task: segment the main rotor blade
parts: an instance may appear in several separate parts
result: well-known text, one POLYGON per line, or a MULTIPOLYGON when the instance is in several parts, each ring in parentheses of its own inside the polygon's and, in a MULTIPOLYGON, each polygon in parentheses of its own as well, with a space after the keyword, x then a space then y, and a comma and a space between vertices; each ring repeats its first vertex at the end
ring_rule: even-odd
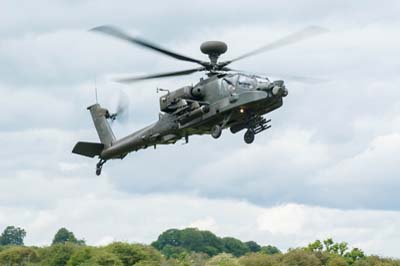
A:
POLYGON ((171 72, 161 73, 143 76, 136 77, 130 78, 126 78, 116 79, 116 81, 123 83, 130 83, 138 81, 152 79, 165 77, 178 76, 191 74, 199 71, 203 71, 206 69, 203 67, 199 68, 191 69, 181 71, 171 72))
POLYGON ((129 36, 129 35, 114 27, 105 25, 103 26, 96 27, 90 30, 92 31, 99 32, 108 35, 112 36, 116 38, 124 40, 131 43, 159 52, 179 60, 191 62, 196 63, 203 65, 204 63, 200 60, 188 57, 168 50, 164 48, 162 48, 150 42, 140 38, 129 36))
POLYGON ((222 66, 225 66, 233 62, 252 56, 260 53, 265 52, 299 42, 306 39, 319 35, 323 33, 328 32, 328 30, 320 27, 315 26, 311 26, 295 33, 290 34, 278 40, 261 47, 229 61, 221 63, 222 66))

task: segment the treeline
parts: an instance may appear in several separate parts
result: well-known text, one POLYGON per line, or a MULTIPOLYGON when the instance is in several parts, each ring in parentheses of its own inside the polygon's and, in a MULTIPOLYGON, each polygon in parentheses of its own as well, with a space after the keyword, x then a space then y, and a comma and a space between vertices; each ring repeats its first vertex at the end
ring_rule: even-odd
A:
POLYGON ((363 251, 357 248, 349 248, 346 242, 336 243, 330 238, 323 241, 318 240, 302 248, 291 249, 285 253, 280 252, 275 246, 261 246, 253 241, 245 242, 229 237, 221 238, 208 231, 203 231, 191 228, 181 230, 173 229, 168 230, 160 235, 157 240, 150 245, 134 244, 119 242, 112 243, 108 245, 99 247, 87 246, 84 240, 77 239, 73 233, 64 228, 59 229, 55 235, 50 246, 44 247, 25 247, 23 242, 26 232, 20 228, 11 226, 6 228, 0 236, 0 266, 134 266, 264 266, 400 266, 400 260, 365 255, 363 251))
POLYGON ((207 254, 209 256, 214 256, 221 253, 228 253, 238 257, 250 252, 260 252, 271 255, 273 254, 280 253, 279 249, 273 246, 266 246, 262 247, 254 241, 242 242, 241 240, 231 237, 227 237, 221 238, 217 236, 209 231, 203 231, 193 228, 188 228, 183 230, 173 229, 167 230, 158 237, 157 241, 153 242, 151 245, 163 253, 168 258, 174 258, 178 257, 182 254, 190 252, 203 253, 207 254))

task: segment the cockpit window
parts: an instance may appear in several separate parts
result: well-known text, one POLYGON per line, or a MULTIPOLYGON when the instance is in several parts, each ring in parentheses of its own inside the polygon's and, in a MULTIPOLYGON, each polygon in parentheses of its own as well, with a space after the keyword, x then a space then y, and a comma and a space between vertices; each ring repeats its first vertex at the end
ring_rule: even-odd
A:
POLYGON ((244 89, 255 89, 257 84, 257 83, 256 79, 248 76, 242 75, 240 75, 238 81, 238 86, 244 89))
POLYGON ((233 93, 236 89, 236 85, 238 76, 237 74, 235 75, 228 75, 223 78, 223 82, 222 82, 224 90, 228 93, 233 93))
POLYGON ((267 87, 271 84, 268 78, 254 75, 238 74, 231 74, 224 77, 223 78, 223 87, 224 87, 226 91, 232 92, 238 89, 248 90, 269 88, 267 87))
POLYGON ((226 76, 222 79, 228 84, 234 86, 236 85, 237 79, 238 78, 237 75, 229 75, 227 76, 226 76))
POLYGON ((270 82, 268 78, 256 77, 257 83, 257 88, 260 89, 266 89, 270 86, 270 82))

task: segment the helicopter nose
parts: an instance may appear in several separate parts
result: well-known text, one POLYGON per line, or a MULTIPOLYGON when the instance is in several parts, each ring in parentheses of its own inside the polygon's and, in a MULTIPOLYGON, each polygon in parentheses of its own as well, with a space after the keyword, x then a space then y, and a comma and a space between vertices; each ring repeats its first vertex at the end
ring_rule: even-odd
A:
POLYGON ((282 96, 285 97, 288 95, 288 91, 285 85, 283 85, 283 92, 282 96))
POLYGON ((286 97, 288 95, 288 91, 285 86, 283 81, 282 80, 278 80, 273 82, 272 93, 275 96, 279 96, 286 97))

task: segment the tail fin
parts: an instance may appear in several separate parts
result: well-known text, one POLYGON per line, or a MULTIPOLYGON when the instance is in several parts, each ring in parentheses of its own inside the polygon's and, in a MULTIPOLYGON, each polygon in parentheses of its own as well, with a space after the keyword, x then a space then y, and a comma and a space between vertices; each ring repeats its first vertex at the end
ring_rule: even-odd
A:
POLYGON ((88 107, 87 109, 90 110, 91 115, 96 129, 101 142, 104 146, 104 148, 106 148, 110 147, 115 140, 115 137, 109 124, 106 118, 110 115, 107 109, 102 108, 98 103, 88 107))

